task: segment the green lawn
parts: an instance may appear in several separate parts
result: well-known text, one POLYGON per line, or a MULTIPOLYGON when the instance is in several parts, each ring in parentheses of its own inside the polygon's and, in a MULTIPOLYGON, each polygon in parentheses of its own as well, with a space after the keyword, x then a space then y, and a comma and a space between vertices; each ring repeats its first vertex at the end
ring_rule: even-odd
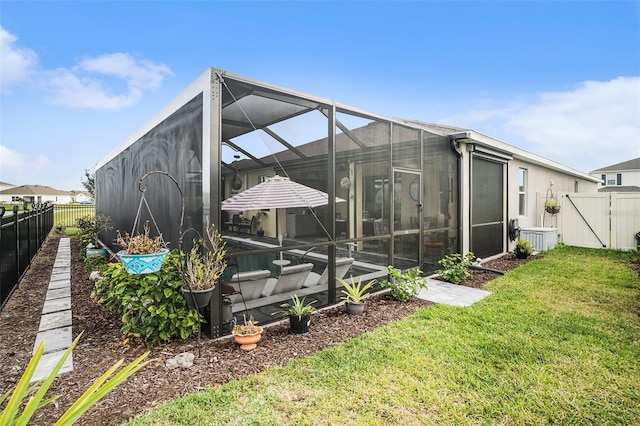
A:
POLYGON ((286 367, 274 369, 176 400, 131 421, 130 425, 235 425, 356 425, 563 424, 640 425, 640 280, 628 261, 628 254, 603 250, 558 247, 541 258, 525 265, 492 282, 488 288, 494 295, 468 308, 437 306, 424 309, 412 316, 306 358, 292 361, 286 367))
POLYGON ((54 224, 67 227, 74 226, 76 225, 76 219, 90 215, 91 216, 95 216, 95 208, 93 205, 73 204, 59 204, 54 206, 54 224))

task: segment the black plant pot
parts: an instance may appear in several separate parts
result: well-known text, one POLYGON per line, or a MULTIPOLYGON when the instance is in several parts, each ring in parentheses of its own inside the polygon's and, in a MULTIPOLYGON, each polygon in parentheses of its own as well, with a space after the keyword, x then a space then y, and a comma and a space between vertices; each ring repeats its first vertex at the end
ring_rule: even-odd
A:
POLYGON ((311 315, 306 315, 301 317, 297 316, 289 316, 290 322, 290 334, 304 334, 309 332, 310 321, 311 315))
POLYGON ((199 309, 204 307, 208 305, 212 296, 214 288, 207 289, 203 290, 191 290, 185 287, 182 287, 183 294, 186 300, 189 307, 193 309, 199 309))
POLYGON ((263 230, 257 230, 256 233, 257 231, 257 236, 262 237, 264 236, 265 231, 263 230))
POLYGON ((515 254, 518 259, 525 259, 529 256, 528 255, 526 251, 517 251, 516 249, 515 254))
POLYGON ((364 302, 360 303, 352 303, 346 302, 345 305, 346 312, 350 315, 360 315, 363 313, 364 309, 364 302))

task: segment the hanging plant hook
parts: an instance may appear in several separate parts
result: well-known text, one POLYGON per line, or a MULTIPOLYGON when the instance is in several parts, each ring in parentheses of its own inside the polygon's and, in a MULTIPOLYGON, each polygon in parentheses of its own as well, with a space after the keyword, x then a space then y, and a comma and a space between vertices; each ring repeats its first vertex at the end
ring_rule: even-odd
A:
MULTIPOLYGON (((179 230, 178 234, 179 236, 178 247, 180 251, 182 248, 182 230, 184 218, 184 209, 185 211, 184 203, 183 192, 177 180, 173 176, 166 172, 157 170, 155 171, 151 171, 145 174, 139 179, 138 184, 138 189, 142 193, 141 204, 144 200, 148 210, 149 208, 145 198, 145 193, 148 188, 146 182, 143 187, 143 182, 149 175, 156 174, 160 174, 166 176, 172 180, 176 186, 178 190, 180 195, 181 206, 180 215, 179 230)), ((155 225, 159 234, 159 230, 151 212, 150 213, 155 225)), ((135 227, 139 218, 137 216, 134 226, 135 227)))

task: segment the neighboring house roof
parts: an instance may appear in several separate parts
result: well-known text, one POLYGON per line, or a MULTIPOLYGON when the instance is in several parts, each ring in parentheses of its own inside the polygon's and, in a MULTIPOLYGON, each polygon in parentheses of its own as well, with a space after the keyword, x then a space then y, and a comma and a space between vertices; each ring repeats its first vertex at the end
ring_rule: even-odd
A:
POLYGON ((591 173, 605 172, 610 171, 623 171, 640 170, 640 157, 635 159, 608 166, 592 171, 591 173))
POLYGON ((10 183, 0 181, 0 186, 4 186, 15 187, 15 185, 10 183))
POLYGON ((68 191, 68 195, 75 196, 83 195, 87 197, 91 197, 91 194, 85 191, 84 191, 70 190, 72 191, 68 191))
POLYGON ((640 192, 640 187, 636 186, 606 186, 608 187, 603 187, 598 189, 598 192, 640 192))
POLYGON ((32 195, 46 195, 67 196, 70 194, 66 191, 62 191, 48 186, 38 185, 23 185, 17 187, 11 188, 1 191, 0 190, 0 195, 25 195, 29 196, 32 195))

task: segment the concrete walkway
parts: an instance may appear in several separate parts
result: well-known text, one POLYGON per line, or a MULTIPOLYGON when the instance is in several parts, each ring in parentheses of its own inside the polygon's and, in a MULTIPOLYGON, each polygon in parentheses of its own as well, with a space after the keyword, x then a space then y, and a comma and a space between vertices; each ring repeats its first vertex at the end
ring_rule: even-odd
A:
POLYGON ((418 295, 419 298, 440 304, 464 307, 469 306, 483 299, 491 294, 489 291, 462 286, 436 280, 432 278, 427 278, 427 289, 422 289, 418 295))
MULTIPOLYGON (((32 381, 36 381, 45 378, 53 369, 62 356, 64 352, 72 343, 72 326, 70 272, 71 259, 70 238, 60 238, 59 246, 43 308, 39 329, 33 350, 34 354, 41 341, 44 341, 45 351, 35 372, 32 381)), ((67 359, 59 373, 69 372, 73 370, 72 354, 67 359)))

